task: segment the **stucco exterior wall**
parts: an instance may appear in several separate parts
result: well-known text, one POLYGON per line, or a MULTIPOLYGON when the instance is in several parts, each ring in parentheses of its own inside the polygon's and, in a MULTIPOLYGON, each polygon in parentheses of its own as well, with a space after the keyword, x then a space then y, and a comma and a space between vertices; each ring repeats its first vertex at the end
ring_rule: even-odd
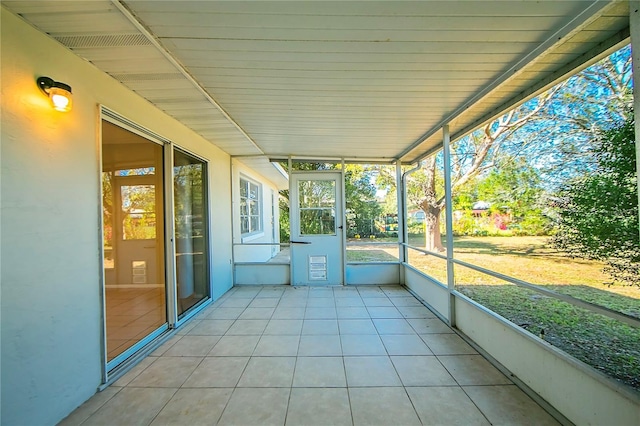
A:
POLYGON ((93 394, 101 382, 102 320, 100 249, 99 110, 102 105, 209 161, 210 216, 213 298, 223 295, 232 285, 231 177, 229 156, 96 68, 4 9, 1 9, 1 198, 1 417, 1 424, 55 424, 93 394), (73 90, 73 111, 66 113, 55 112, 36 85, 36 77, 44 75, 71 85, 73 90))
MULTIPOLYGON (((279 217, 278 190, 276 185, 251 169, 235 158, 232 163, 233 212, 234 218, 234 243, 239 244, 244 243, 251 244, 279 242, 279 217), (262 231, 246 236, 242 235, 240 223, 240 181, 241 177, 259 185, 261 189, 261 201, 262 231)), ((278 246, 236 246, 234 262, 263 262, 269 260, 278 250, 278 246)), ((247 282, 238 282, 243 285, 247 282)))

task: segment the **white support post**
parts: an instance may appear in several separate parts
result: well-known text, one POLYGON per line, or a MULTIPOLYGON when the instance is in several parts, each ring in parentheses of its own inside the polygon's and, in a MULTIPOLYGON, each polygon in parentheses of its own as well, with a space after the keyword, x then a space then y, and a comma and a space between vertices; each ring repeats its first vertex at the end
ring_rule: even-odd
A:
MULTIPOLYGON (((405 231, 404 233, 406 218, 405 198, 406 196, 402 175, 401 161, 399 159, 396 163, 396 186, 398 229, 398 242, 402 244, 407 242, 405 238, 405 231)), ((401 263, 406 262, 407 254, 406 246, 400 244, 399 249, 399 262, 401 263)), ((404 268, 400 267, 400 279, 402 284, 404 284, 404 268)))
POLYGON ((442 130, 443 132, 443 147, 445 198, 446 241, 447 257, 447 281, 449 293, 448 316, 449 324, 452 328, 456 325, 455 316, 455 298, 453 294, 455 287, 453 253, 453 223, 452 200, 451 173, 450 138, 449 126, 445 125, 442 130))
POLYGON ((175 217, 174 206, 174 178, 173 174, 174 166, 174 155, 173 146, 170 142, 166 142, 163 147, 164 151, 164 180, 163 184, 164 188, 165 234, 165 282, 168 284, 166 288, 167 318, 169 328, 174 329, 178 320, 178 312, 177 305, 178 301, 177 288, 177 278, 175 230, 173 218, 175 217))
MULTIPOLYGON (((293 209, 291 204, 294 191, 293 184, 291 177, 293 172, 293 161, 291 155, 288 158, 288 168, 287 170, 289 178, 288 177, 289 189, 289 200, 288 204, 289 214, 289 227, 290 241, 293 236, 293 228, 292 215, 293 209)), ((289 241, 289 271, 290 281, 289 283, 292 287, 294 284, 294 279, 293 281, 294 273, 294 262, 295 254, 291 244, 289 241)))
MULTIPOLYGON (((630 14, 629 18, 630 24, 630 32, 632 48, 633 76, 634 98, 635 132, 636 156, 636 164, 638 191, 638 198, 639 202, 638 211, 639 221, 640 219, 640 48, 635 49, 636 42, 640 47, 640 1, 629 1, 630 14)), ((638 231, 640 232, 640 226, 638 231)))
POLYGON ((345 159, 341 157, 341 186, 342 198, 340 201, 340 214, 342 217, 342 263, 341 267, 342 269, 342 285, 345 286, 347 285, 347 231, 346 208, 346 169, 345 159))

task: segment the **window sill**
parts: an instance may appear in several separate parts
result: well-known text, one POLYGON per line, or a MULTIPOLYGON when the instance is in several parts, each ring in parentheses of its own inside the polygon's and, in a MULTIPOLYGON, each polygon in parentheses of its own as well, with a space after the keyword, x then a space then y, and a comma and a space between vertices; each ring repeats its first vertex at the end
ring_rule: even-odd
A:
POLYGON ((259 231, 259 232, 243 235, 242 234, 241 241, 243 243, 244 243, 256 240, 261 238, 264 237, 265 233, 263 231, 259 231))

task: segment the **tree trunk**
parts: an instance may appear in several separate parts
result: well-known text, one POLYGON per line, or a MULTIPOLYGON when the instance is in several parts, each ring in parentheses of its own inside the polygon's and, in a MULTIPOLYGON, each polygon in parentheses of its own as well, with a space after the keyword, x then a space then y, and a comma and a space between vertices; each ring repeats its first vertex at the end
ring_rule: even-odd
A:
POLYGON ((440 229, 440 218, 442 210, 442 206, 429 204, 427 200, 424 200, 420 206, 425 213, 425 249, 430 251, 439 252, 445 251, 444 245, 442 245, 440 229))

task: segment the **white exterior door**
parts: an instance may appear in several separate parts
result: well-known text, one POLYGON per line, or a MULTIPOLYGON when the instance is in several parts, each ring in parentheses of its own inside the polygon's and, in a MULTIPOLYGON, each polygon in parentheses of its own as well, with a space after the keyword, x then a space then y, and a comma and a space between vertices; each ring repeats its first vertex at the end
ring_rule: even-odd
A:
POLYGON ((342 172, 324 172, 293 173, 290 179, 291 233, 291 284, 296 285, 342 285, 344 281, 343 214, 342 172))
POLYGON ((122 286, 133 287, 164 287, 164 250, 158 250, 164 241, 161 186, 157 185, 158 178, 154 175, 115 177, 116 207, 115 211, 117 216, 115 246, 116 250, 115 265, 117 276, 117 283, 122 286))

